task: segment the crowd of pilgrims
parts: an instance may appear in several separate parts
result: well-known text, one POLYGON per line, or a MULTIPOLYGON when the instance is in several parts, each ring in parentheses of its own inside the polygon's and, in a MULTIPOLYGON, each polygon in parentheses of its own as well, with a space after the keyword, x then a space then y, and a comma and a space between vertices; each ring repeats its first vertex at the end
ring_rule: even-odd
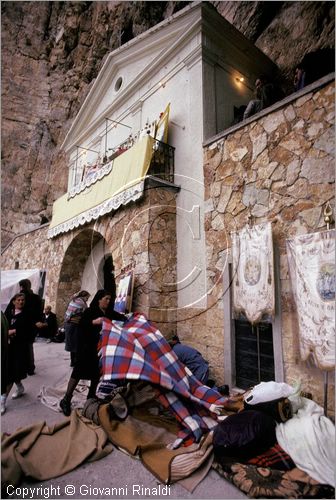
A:
MULTIPOLYGON (((213 448, 216 470, 227 473, 229 465, 236 466, 248 467, 247 474, 255 467, 267 467, 270 479, 266 486, 278 492, 272 482, 273 475, 288 485, 285 498, 293 498, 286 476, 287 471, 297 470, 300 477, 306 473, 306 481, 315 480, 323 495, 310 498, 334 498, 334 485, 331 465, 335 462, 334 444, 335 436, 334 423, 323 414, 323 408, 311 400, 311 396, 301 391, 300 384, 296 387, 273 381, 263 382, 242 394, 229 394, 229 386, 216 387, 215 381, 209 379, 209 365, 199 352, 190 346, 184 345, 176 335, 168 342, 178 361, 190 369, 176 375, 176 396, 169 405, 169 411, 179 421, 183 422, 181 432, 198 441, 203 432, 213 431, 210 435, 213 448), (199 405, 200 413, 195 408, 189 413, 179 392, 179 384, 187 375, 190 391, 190 398, 199 405), (204 418, 205 403, 213 403, 214 396, 216 402, 210 411, 213 418, 204 418), (212 427, 206 425, 210 419, 212 427), (297 418, 292 418, 295 410, 297 418), (312 445, 311 434, 315 438, 312 445)), ((65 416, 71 416, 71 402, 75 388, 81 379, 91 381, 82 414, 99 424, 99 407, 104 400, 96 397, 100 376, 98 348, 104 318, 124 323, 125 339, 127 335, 128 322, 132 323, 132 313, 125 315, 114 310, 115 293, 100 289, 89 303, 90 294, 83 289, 71 297, 65 313, 65 348, 70 354, 72 370, 64 397, 57 403, 65 416)), ((21 291, 12 298, 2 317, 2 380, 1 413, 6 412, 6 399, 15 383, 12 398, 16 399, 24 394, 23 379, 35 373, 33 346, 35 335, 44 336, 51 340, 56 338, 55 329, 56 324, 49 306, 42 315, 42 301, 31 289, 30 280, 24 280, 20 285, 21 291)), ((109 418, 122 421, 128 416, 127 401, 120 397, 124 404, 121 408, 123 414, 118 413, 118 400, 115 407, 109 405, 109 418)), ((125 379, 117 378, 112 398, 125 389, 125 379)), ((166 449, 173 450, 181 445, 183 438, 179 435, 175 441, 166 445, 166 449)), ((172 358, 170 351, 155 350, 155 346, 151 346, 155 355, 170 354, 165 360, 172 358)), ((261 479, 254 475, 252 486, 259 488, 261 479)), ((246 481, 242 480, 240 490, 246 491, 246 481)), ((301 487, 299 478, 293 482, 295 488, 301 487)), ((162 339, 153 335, 158 342, 154 343, 158 349, 162 339)), ((159 397, 166 396, 164 387, 159 397)), ((237 477, 232 475, 234 485, 237 477)))
MULTIPOLYGON (((58 329, 57 319, 50 306, 46 306, 44 312, 41 298, 31 290, 31 281, 26 279, 19 282, 20 290, 10 301, 2 317, 2 367, 1 390, 1 414, 5 413, 7 397, 15 383, 15 390, 12 394, 12 400, 21 397, 25 391, 22 381, 28 376, 35 374, 35 366, 33 345, 36 336, 46 338, 48 342, 57 341, 60 333, 64 331, 65 337, 65 350, 69 352, 71 365, 73 369, 68 382, 66 393, 60 402, 60 407, 65 416, 69 416, 71 412, 71 400, 75 389, 81 379, 91 381, 87 397, 91 398, 95 396, 100 377, 99 364, 97 349, 102 322, 104 317, 112 320, 125 321, 127 316, 114 310, 115 295, 103 289, 97 291, 89 306, 90 293, 85 290, 81 290, 72 296, 66 309, 63 328, 58 329)), ((228 386, 216 387, 214 381, 209 378, 209 364, 197 350, 180 342, 179 338, 176 336, 171 339, 170 344, 179 360, 187 366, 199 381, 218 390, 224 395, 228 394, 228 386)))

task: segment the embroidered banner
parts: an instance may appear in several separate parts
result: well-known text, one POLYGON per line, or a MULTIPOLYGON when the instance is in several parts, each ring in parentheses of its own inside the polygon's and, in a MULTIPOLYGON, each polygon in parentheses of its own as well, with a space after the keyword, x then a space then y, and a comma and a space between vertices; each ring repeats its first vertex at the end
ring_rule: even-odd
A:
POLYGON ((335 242, 335 230, 330 230, 296 237, 287 241, 287 250, 292 286, 298 314, 299 328, 300 352, 302 360, 307 360, 312 353, 316 365, 322 369, 329 370, 333 369, 335 365, 335 242))
POLYGON ((264 314, 274 316, 274 273, 273 250, 271 222, 251 227, 247 226, 240 231, 232 233, 233 273, 233 299, 234 309, 236 313, 244 313, 248 320, 252 323, 258 323, 264 314))

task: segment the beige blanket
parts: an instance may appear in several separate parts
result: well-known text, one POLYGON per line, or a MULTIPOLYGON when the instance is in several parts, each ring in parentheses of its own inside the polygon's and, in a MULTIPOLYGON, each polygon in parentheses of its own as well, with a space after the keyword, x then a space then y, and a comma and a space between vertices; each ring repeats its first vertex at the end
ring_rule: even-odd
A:
POLYGON ((103 429, 81 415, 78 411, 73 411, 70 417, 55 425, 49 427, 44 421, 21 429, 10 435, 2 434, 2 486, 10 485, 17 486, 24 475, 39 480, 44 480, 60 476, 74 469, 84 462, 97 460, 112 452, 113 447, 103 429))
MULTIPOLYGON (((56 382, 55 386, 42 386, 39 393, 38 397, 43 404, 54 411, 61 412, 59 405, 60 400, 63 398, 67 388, 68 382, 72 371, 68 371, 64 376, 56 382)), ((71 403, 73 408, 82 408, 85 403, 90 382, 81 379, 73 394, 71 403)))

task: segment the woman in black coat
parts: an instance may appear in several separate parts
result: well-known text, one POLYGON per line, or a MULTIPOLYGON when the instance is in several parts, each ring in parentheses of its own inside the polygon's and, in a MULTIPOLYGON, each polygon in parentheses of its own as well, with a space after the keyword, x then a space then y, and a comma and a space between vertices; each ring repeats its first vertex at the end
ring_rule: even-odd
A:
POLYGON ((113 310, 111 293, 105 290, 99 290, 94 297, 89 307, 83 314, 79 324, 78 349, 75 364, 70 378, 65 396, 60 402, 60 407, 65 415, 69 416, 71 412, 71 401, 73 393, 80 379, 90 380, 90 386, 88 394, 88 399, 94 397, 99 380, 100 375, 99 368, 99 361, 97 349, 102 323, 104 317, 113 320, 125 321, 127 317, 113 310))
POLYGON ((8 324, 7 369, 7 385, 6 392, 1 395, 2 411, 3 414, 5 411, 6 398, 15 382, 17 390, 12 394, 12 399, 16 399, 24 394, 24 387, 21 381, 27 377, 29 361, 29 344, 33 329, 33 321, 31 317, 25 309, 25 295, 22 293, 18 293, 11 299, 10 303, 6 309, 5 314, 8 324))

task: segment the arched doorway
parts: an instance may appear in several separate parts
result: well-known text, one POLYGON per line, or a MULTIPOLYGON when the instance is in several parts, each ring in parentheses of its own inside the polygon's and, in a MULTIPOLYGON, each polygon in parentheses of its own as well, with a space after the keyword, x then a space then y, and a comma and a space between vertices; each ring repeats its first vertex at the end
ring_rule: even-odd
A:
POLYGON ((104 286, 103 284, 104 289, 110 292, 111 292, 112 297, 115 301, 116 293, 116 286, 114 274, 114 267, 111 253, 110 255, 104 256, 103 267, 103 280, 104 286))
MULTIPOLYGON (((112 255, 108 250, 106 241, 100 233, 91 229, 85 229, 78 234, 71 242, 65 253, 62 264, 59 278, 56 305, 56 310, 59 317, 63 317, 70 298, 73 294, 81 289, 85 289, 89 291, 92 297, 99 288, 105 287, 104 266, 101 262, 109 262, 106 266, 106 280, 109 272, 113 270, 113 266, 112 255)), ((111 289, 113 285, 110 281, 105 281, 111 289)))

